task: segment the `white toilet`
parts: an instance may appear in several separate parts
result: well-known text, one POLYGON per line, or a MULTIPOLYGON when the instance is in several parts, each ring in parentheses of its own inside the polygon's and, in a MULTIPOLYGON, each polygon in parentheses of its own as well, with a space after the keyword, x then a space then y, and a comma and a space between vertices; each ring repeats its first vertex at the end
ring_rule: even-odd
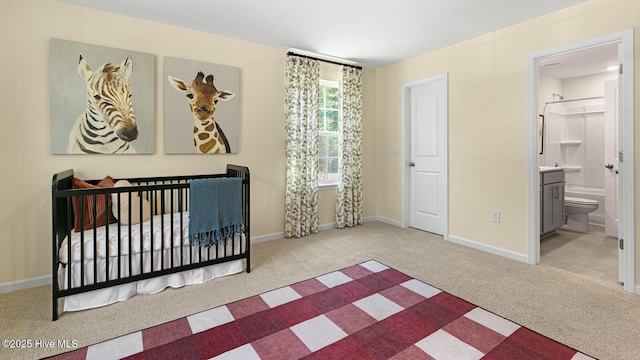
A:
POLYGON ((562 228, 582 232, 588 232, 590 231, 588 214, 598 209, 599 205, 597 200, 572 197, 565 197, 564 202, 565 212, 567 216, 567 220, 565 226, 562 228))

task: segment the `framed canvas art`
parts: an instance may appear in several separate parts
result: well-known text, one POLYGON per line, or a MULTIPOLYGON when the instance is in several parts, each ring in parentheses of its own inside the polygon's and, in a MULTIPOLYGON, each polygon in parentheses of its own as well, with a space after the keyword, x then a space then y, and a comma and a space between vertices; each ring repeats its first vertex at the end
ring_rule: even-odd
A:
POLYGON ((240 70, 234 67, 169 57, 164 58, 164 90, 165 136, 164 147, 167 154, 214 154, 239 153, 239 135, 240 105, 239 92, 240 70))
POLYGON ((51 38, 50 43, 51 134, 51 154, 150 154, 154 153, 155 117, 155 55, 51 38))

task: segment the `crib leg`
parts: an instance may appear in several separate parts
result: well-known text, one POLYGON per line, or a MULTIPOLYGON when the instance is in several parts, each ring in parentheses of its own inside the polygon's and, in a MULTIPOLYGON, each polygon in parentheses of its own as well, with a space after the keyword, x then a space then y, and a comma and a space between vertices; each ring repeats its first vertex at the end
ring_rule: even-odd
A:
POLYGON ((55 321, 58 319, 58 300, 56 296, 53 296, 52 311, 52 320, 55 321))
POLYGON ((54 257, 53 265, 54 263, 52 274, 53 274, 52 279, 52 321, 56 321, 58 318, 58 290, 59 292, 57 281, 58 281, 56 277, 57 271, 56 267, 57 263, 56 259, 54 257))

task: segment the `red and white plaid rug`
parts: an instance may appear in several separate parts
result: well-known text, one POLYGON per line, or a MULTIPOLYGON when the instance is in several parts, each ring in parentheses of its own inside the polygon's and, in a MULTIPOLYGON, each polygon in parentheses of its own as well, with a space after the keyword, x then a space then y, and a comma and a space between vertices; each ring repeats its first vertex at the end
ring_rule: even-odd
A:
POLYGON ((111 359, 116 358, 139 359, 363 359, 506 359, 510 360, 541 359, 593 359, 584 354, 375 261, 370 261, 167 323, 57 356, 56 359, 111 359))

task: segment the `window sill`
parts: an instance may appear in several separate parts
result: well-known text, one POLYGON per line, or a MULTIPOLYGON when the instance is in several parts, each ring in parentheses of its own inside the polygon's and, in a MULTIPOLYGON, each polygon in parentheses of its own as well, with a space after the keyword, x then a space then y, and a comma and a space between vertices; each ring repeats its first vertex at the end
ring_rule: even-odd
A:
POLYGON ((319 183, 318 188, 320 191, 327 190, 337 189, 338 185, 339 184, 335 183, 333 184, 320 184, 319 183))

